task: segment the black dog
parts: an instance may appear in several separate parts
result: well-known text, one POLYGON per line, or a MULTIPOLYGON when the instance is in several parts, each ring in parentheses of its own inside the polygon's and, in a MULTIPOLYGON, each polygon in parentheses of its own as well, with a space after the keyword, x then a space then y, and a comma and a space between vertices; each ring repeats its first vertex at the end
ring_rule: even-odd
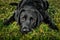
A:
POLYGON ((12 3, 9 5, 17 5, 17 8, 13 15, 7 20, 3 23, 5 24, 9 25, 8 24, 13 22, 16 21, 17 21, 20 26, 21 24, 21 32, 23 33, 27 33, 31 31, 32 29, 37 27, 41 22, 45 22, 45 23, 49 24, 50 28, 54 29, 55 31, 55 29, 58 30, 58 29, 55 24, 51 21, 49 16, 47 12, 45 11, 48 9, 48 5, 49 6, 47 1, 45 0, 22 0, 19 4, 18 2, 18 6, 17 3, 12 3))

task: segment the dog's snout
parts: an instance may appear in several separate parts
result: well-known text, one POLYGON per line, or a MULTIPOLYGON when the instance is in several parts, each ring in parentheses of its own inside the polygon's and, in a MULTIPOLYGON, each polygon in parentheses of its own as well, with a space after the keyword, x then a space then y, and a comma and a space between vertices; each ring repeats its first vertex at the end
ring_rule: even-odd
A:
POLYGON ((23 32, 29 32, 29 29, 25 28, 27 29, 23 29, 23 32))
POLYGON ((27 20, 26 22, 26 26, 27 24, 29 27, 30 23, 30 20, 27 20))
POLYGON ((28 29, 28 27, 24 27, 23 29, 28 29))
POLYGON ((26 33, 30 32, 30 29, 26 27, 22 28, 21 31, 22 33, 26 33))

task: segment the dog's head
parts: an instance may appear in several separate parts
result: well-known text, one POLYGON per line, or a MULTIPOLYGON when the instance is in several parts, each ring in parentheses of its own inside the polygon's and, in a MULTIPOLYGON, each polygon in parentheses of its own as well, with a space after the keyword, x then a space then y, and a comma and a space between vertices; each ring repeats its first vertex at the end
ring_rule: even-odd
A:
POLYGON ((21 25, 21 32, 24 33, 28 33, 29 32, 34 28, 40 24, 43 19, 42 16, 38 10, 30 6, 26 7, 22 8, 24 9, 19 10, 17 14, 18 14, 18 18, 17 16, 18 20, 17 20, 19 25, 21 25))

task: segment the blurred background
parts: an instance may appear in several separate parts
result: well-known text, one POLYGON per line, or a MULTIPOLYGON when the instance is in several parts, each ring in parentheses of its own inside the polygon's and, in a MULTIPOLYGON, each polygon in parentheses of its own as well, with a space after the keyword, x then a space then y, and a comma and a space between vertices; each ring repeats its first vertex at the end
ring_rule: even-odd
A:
POLYGON ((3 25, 4 18, 5 19, 6 19, 10 17, 14 12, 14 11, 16 8, 16 6, 12 6, 8 4, 12 2, 17 2, 17 3, 21 0, 0 0, 0 40, 60 40, 60 0, 48 0, 49 4, 49 9, 47 10, 51 18, 57 26, 59 30, 59 32, 56 31, 49 28, 49 26, 47 24, 43 23, 38 27, 32 31, 27 34, 23 35, 20 33, 19 28, 20 30, 19 24, 18 26, 16 22, 14 22, 11 24, 7 26, 3 25))

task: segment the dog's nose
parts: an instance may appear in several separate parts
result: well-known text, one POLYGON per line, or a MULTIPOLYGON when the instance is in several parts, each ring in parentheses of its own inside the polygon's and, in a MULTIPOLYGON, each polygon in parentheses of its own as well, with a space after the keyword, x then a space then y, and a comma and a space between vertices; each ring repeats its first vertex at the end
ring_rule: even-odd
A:
POLYGON ((20 31, 25 34, 31 31, 29 30, 31 29, 29 29, 25 27, 26 28, 24 28, 20 31))

